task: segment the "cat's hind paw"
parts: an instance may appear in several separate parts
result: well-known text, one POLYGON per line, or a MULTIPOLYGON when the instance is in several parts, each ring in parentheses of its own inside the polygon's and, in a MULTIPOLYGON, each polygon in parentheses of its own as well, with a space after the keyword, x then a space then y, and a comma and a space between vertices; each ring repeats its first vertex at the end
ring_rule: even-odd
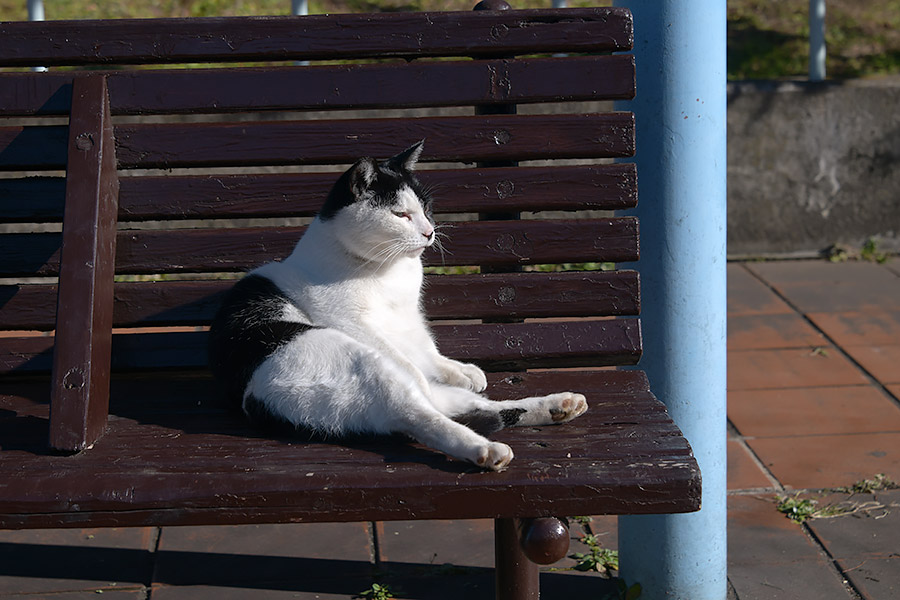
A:
POLYGON ((486 469, 497 471, 505 469, 513 458, 513 451, 508 445, 498 442, 490 442, 480 450, 479 454, 474 462, 479 466, 486 469))
POLYGON ((553 423, 562 423, 567 422, 585 413, 588 407, 585 396, 581 394, 569 392, 563 392, 552 396, 554 402, 549 409, 550 417, 553 423))

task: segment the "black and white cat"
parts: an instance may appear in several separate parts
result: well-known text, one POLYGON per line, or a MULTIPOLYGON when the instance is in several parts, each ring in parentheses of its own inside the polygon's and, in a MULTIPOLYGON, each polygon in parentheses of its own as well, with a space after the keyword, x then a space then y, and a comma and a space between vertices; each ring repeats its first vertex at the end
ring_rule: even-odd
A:
POLYGON ((364 157, 339 177, 322 208, 288 258, 255 269, 231 288, 210 330, 210 364, 249 417, 275 421, 334 438, 352 434, 404 434, 428 446, 487 469, 502 470, 514 456, 509 445, 488 440, 484 435, 510 425, 543 425, 569 421, 588 409, 583 395, 567 392, 506 402, 491 401, 479 394, 487 387, 485 373, 477 366, 448 359, 439 353, 422 312, 420 296, 423 281, 422 252, 436 242, 430 195, 412 172, 424 146, 422 141, 382 163, 364 157))

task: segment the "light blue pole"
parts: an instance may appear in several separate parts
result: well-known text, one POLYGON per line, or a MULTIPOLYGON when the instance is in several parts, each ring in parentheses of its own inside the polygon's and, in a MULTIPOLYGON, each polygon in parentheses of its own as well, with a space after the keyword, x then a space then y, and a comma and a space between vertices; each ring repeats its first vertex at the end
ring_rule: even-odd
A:
POLYGON ((619 523, 620 572, 628 584, 641 583, 641 599, 724 600, 727 594, 726 553, 726 0, 618 0, 616 4, 629 7, 634 15, 637 70, 637 99, 619 106, 636 112, 639 209, 642 248, 640 264, 643 304, 642 315, 644 354, 641 365, 649 375, 651 386, 691 443, 703 476, 702 511, 689 514, 620 517, 619 523))
POLYGON ((826 76, 826 54, 825 31, 825 19, 826 5, 825 0, 809 0, 809 80, 814 81, 823 81, 826 76))
MULTIPOLYGON (((45 15, 43 3, 43 0, 28 0, 27 7, 28 17, 29 21, 45 21, 45 15)), ((46 72, 48 68, 39 66, 37 67, 32 67, 31 71, 38 72, 46 72)))

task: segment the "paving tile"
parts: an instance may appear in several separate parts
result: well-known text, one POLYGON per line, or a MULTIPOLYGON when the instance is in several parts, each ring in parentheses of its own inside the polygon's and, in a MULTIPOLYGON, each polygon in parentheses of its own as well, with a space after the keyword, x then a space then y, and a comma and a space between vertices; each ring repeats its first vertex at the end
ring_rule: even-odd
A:
POLYGON ((728 390, 738 390, 857 385, 870 383, 861 371, 831 346, 823 346, 815 348, 807 348, 772 350, 744 350, 728 351, 728 390))
POLYGON ((889 269, 876 263, 860 261, 832 262, 820 259, 805 260, 764 261, 744 263, 748 270, 754 273, 772 285, 825 284, 833 285, 842 284, 864 285, 889 280, 896 277, 889 269))
POLYGON ((151 595, 152 600, 244 600, 248 599, 257 600, 347 600, 358 597, 359 593, 370 588, 373 582, 372 577, 336 577, 334 578, 318 578, 301 582, 292 582, 288 584, 273 584, 265 582, 250 582, 243 586, 188 585, 180 586, 153 585, 151 595))
POLYGON ((900 258, 893 257, 888 259, 888 260, 884 265, 886 268, 895 274, 900 278, 900 258))
POLYGON ((452 564, 459 566, 470 566, 494 568, 494 520, 482 519, 480 520, 434 521, 406 521, 379 523, 380 543, 381 561, 386 562, 397 562, 430 565, 452 564))
POLYGON ((771 565, 816 559, 820 557, 819 549, 800 528, 776 510, 775 494, 755 494, 753 495, 729 495, 728 500, 728 559, 729 567, 733 565, 771 565))
MULTIPOLYGON (((833 493, 825 499, 829 502, 836 503, 855 509, 853 513, 830 519, 819 519, 811 521, 810 525, 816 535, 835 558, 843 561, 848 568, 858 566, 870 559, 900 559, 900 489, 878 490, 872 493, 833 493)), ((900 563, 894 563, 896 567, 900 568, 900 563)))
POLYGON ((730 391, 728 398, 728 417, 742 435, 752 437, 774 437, 855 433, 900 432, 900 406, 874 385, 854 386, 730 391))
POLYGON ((786 348, 806 348, 820 346, 827 344, 826 338, 797 313, 788 313, 784 314, 760 315, 729 315, 728 320, 728 329, 727 342, 729 350, 777 349, 786 348))
POLYGON ((900 433, 830 435, 799 437, 761 438, 748 439, 747 443, 778 480, 785 486, 798 489, 809 488, 828 488, 851 484, 863 478, 869 478, 878 473, 883 473, 895 480, 900 479, 900 433))
POLYGON ((185 586, 226 584, 237 585, 252 581, 281 581, 292 582, 323 577, 368 577, 372 570, 367 523, 311 523, 303 524, 250 525, 203 527, 166 527, 160 538, 154 583, 185 586))
POLYGON ((727 490, 744 490, 764 488, 771 488, 772 484, 756 463, 751 457, 747 449, 739 442, 730 439, 727 445, 727 490))
POLYGON ((743 263, 728 263, 727 268, 727 311, 729 316, 736 315, 770 314, 789 313, 793 312, 790 306, 781 299, 768 287, 747 270, 743 263))
POLYGON ((873 345, 871 346, 852 346, 845 348, 846 352, 874 377, 883 384, 900 384, 900 345, 873 345))
POLYGON ((97 600, 101 593, 104 600, 144 600, 147 596, 145 588, 125 590, 118 590, 106 588, 99 588, 95 590, 55 593, 49 596, 28 594, 15 594, 7 595, 0 589, 0 599, 5 600, 97 600))
POLYGON ((149 583, 153 569, 150 548, 153 530, 149 528, 126 528, 122 529, 65 529, 0 531, 0 592, 30 594, 77 591, 113 590, 124 587, 134 587, 149 583))
POLYGON ((900 385, 887 385, 886 387, 890 393, 894 396, 894 398, 900 401, 900 385))
POLYGON ((842 347, 860 345, 888 345, 897 343, 900 338, 900 310, 874 310, 865 312, 819 313, 812 313, 808 315, 818 328, 831 338, 834 342, 842 347))
POLYGON ((808 522, 817 537, 833 557, 839 559, 900 558, 900 490, 889 490, 868 494, 830 494, 820 501, 821 506, 831 504, 858 507, 857 511, 851 514, 829 519, 815 519, 808 522))
POLYGON ((839 560, 838 564, 844 574, 861 594, 864 600, 896 600, 900 595, 900 555, 899 557, 867 559, 862 561, 850 560, 839 560))
POLYGON ((784 261, 764 263, 749 263, 748 268, 762 277, 803 312, 829 312, 860 311, 878 309, 897 309, 900 296, 900 278, 882 265, 861 262, 831 263, 824 261, 784 261))
POLYGON ((854 598, 845 588, 838 576, 829 565, 826 559, 819 558, 808 561, 760 566, 756 565, 743 565, 729 566, 728 577, 732 584, 739 600, 850 600, 854 598))
POLYGON ((775 507, 774 494, 768 495, 732 495, 728 497, 728 576, 740 600, 811 600, 852 598, 815 543, 804 533, 803 529, 779 513, 775 507))
MULTIPOLYGON (((404 521, 379 523, 381 561, 385 568, 390 568, 390 563, 429 565, 451 564, 460 567, 482 567, 494 569, 494 525, 493 520, 476 520, 438 521, 404 521)), ((599 539, 604 547, 615 549, 617 541, 617 521, 614 516, 591 517, 590 528, 599 539)), ((582 527, 573 520, 570 525, 570 553, 586 551, 586 547, 580 544, 579 540, 583 533, 582 527)), ((564 558, 550 568, 570 568, 576 563, 572 559, 564 558)))

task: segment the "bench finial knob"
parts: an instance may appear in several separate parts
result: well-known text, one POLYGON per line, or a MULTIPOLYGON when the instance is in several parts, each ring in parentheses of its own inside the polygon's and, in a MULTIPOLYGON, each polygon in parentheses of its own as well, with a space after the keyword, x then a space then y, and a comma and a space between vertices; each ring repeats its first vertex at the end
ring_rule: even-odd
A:
POLYGON ((569 548, 569 531, 565 524, 559 519, 551 517, 526 519, 521 520, 519 535, 522 551, 529 560, 537 564, 545 565, 554 563, 566 556, 569 548))
POLYGON ((473 10, 508 10, 512 7, 504 0, 481 0, 474 8, 473 10))

